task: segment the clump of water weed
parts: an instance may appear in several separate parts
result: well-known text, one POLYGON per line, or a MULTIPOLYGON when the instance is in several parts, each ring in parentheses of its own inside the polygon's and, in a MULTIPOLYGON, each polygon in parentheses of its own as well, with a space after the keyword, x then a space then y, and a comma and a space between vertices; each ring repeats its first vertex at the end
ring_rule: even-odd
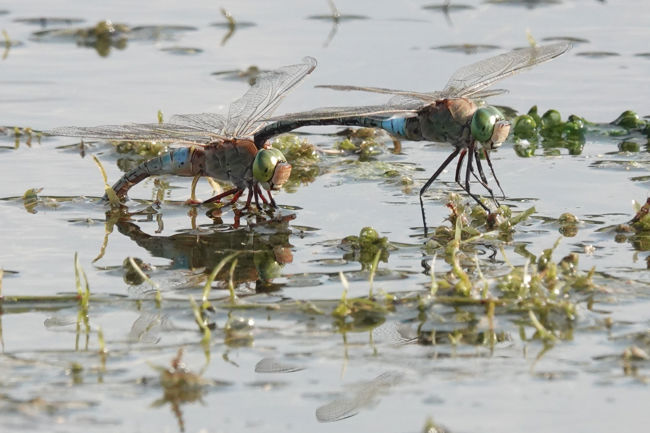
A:
POLYGON ((533 106, 527 113, 516 117, 513 122, 513 131, 516 143, 515 150, 521 156, 533 156, 537 143, 542 143, 546 153, 553 153, 552 149, 565 148, 573 155, 580 154, 585 141, 586 125, 590 124, 585 119, 575 115, 568 116, 567 120, 563 120, 559 112, 553 109, 547 110, 541 117, 537 111, 537 106, 533 106))
POLYGON ((359 236, 352 235, 346 237, 341 240, 340 247, 346 251, 343 258, 348 261, 355 261, 359 262, 364 270, 368 269, 371 265, 376 255, 379 254, 379 259, 383 262, 387 262, 391 250, 397 249, 389 242, 387 237, 381 237, 375 229, 371 227, 365 227, 360 230, 359 236))
POLYGON ((358 155, 361 161, 366 161, 382 153, 384 146, 378 139, 383 135, 375 129, 371 128, 360 128, 355 130, 346 130, 346 138, 343 140, 336 143, 336 148, 341 151, 358 155))
POLYGON ((319 160, 320 151, 316 147, 305 139, 293 134, 285 134, 272 141, 272 147, 281 151, 291 165, 319 160))
MULTIPOLYGON (((634 217, 627 223, 619 224, 613 228, 615 235, 614 240, 618 243, 631 242, 634 248, 638 251, 650 251, 650 199, 649 197, 644 205, 634 201, 634 207, 636 212, 634 217)), ((650 258, 648 258, 648 268, 650 268, 650 258)), ((611 227, 606 229, 611 231, 611 227)))
POLYGON ((386 319, 387 314, 393 310, 393 297, 389 296, 384 296, 378 299, 364 298, 348 298, 349 284, 344 274, 340 271, 339 275, 344 289, 340 300, 332 312, 335 321, 335 325, 341 333, 350 332, 358 332, 371 330, 383 323, 386 319))
MULTIPOLYGON (((451 227, 443 226, 437 227, 424 249, 431 250, 444 249, 443 257, 451 268, 444 276, 433 275, 430 294, 423 296, 419 303, 421 310, 426 311, 434 300, 448 299, 454 302, 488 302, 507 313, 522 314, 522 321, 535 329, 534 338, 550 341, 556 338, 570 338, 571 325, 576 317, 576 304, 584 293, 591 294, 596 287, 593 281, 594 268, 585 274, 578 269, 579 255, 573 252, 558 260, 553 260, 553 254, 560 240, 537 256, 528 252, 525 265, 513 266, 507 259, 502 241, 509 241, 514 226, 534 213, 534 207, 513 216, 509 208, 503 206, 488 216, 480 207, 468 208, 452 196, 449 205, 451 227), (496 250, 501 249, 504 262, 511 269, 506 273, 501 272, 496 276, 485 276, 480 268, 480 262, 473 246, 479 243, 496 250)), ((565 214, 558 219, 565 225, 577 224, 577 220, 573 215, 565 214)))
POLYGON ((22 140, 26 146, 31 147, 33 139, 35 138, 39 144, 43 133, 42 132, 33 130, 32 128, 28 127, 8 126, 4 127, 0 126, 0 134, 5 136, 14 138, 14 144, 13 148, 16 149, 20 146, 22 140))
POLYGON ((321 153, 318 148, 304 139, 292 134, 286 134, 277 138, 272 142, 272 146, 281 151, 292 166, 290 177, 283 186, 284 191, 295 192, 299 186, 308 184, 314 181, 320 173, 320 169, 318 165, 321 153))
POLYGON ((451 211, 447 219, 451 226, 442 225, 435 227, 431 236, 425 245, 428 251, 448 246, 452 240, 458 242, 460 246, 480 238, 484 238, 488 233, 503 241, 510 241, 516 225, 522 222, 536 212, 534 206, 521 212, 513 213, 508 206, 502 205, 490 213, 486 212, 484 208, 477 204, 468 204, 460 195, 450 192, 446 206, 451 211))
POLYGON ((540 116, 537 110, 537 106, 533 106, 526 114, 517 116, 513 120, 513 132, 515 143, 514 148, 518 155, 524 157, 533 156, 541 143, 544 154, 551 155, 558 154, 561 148, 567 149, 570 155, 577 155, 581 153, 587 134, 597 134, 615 137, 624 137, 623 141, 619 143, 619 150, 623 152, 638 152, 640 148, 640 142, 650 130, 649 122, 639 117, 634 111, 626 110, 613 122, 604 124, 589 122, 585 118, 575 115, 570 115, 565 121, 557 110, 548 110, 540 116))

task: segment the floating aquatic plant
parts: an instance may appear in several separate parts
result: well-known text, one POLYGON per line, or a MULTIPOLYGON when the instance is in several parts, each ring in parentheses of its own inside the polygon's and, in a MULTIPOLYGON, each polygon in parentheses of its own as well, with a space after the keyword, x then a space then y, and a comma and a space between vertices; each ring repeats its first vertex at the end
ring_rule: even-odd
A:
POLYGON ((634 111, 626 110, 613 122, 606 124, 590 122, 580 116, 570 115, 566 120, 562 120, 560 113, 556 110, 550 109, 540 116, 537 110, 537 106, 533 106, 527 114, 516 116, 513 120, 513 133, 515 141, 514 149, 519 156, 526 157, 534 155, 539 145, 543 147, 545 154, 554 154, 558 149, 563 148, 567 149, 571 155, 577 155, 581 153, 587 136, 596 135, 615 137, 619 137, 623 139, 619 144, 620 151, 638 152, 644 137, 650 129, 649 122, 639 117, 634 111))
POLYGON ((225 344, 231 347, 247 347, 253 345, 254 337, 253 333, 255 325, 255 321, 251 318, 246 318, 229 313, 227 321, 224 327, 225 336, 224 341, 225 344))
MULTIPOLYGON (((220 260, 209 275, 203 288, 202 301, 201 307, 203 310, 212 307, 208 300, 208 297, 212 287, 212 284, 217 275, 226 264, 237 256, 240 252, 235 252, 220 260)), ((231 302, 235 302, 234 295, 234 290, 231 294, 231 302)))
POLYGON ((376 230, 371 227, 365 227, 360 230, 359 236, 347 236, 341 240, 340 247, 348 252, 344 254, 343 258, 348 261, 357 261, 362 264, 362 269, 373 268, 372 264, 379 261, 387 262, 391 250, 396 248, 390 244, 387 237, 380 237, 376 230))
POLYGON ((112 208, 120 208, 120 201, 112 187, 108 183, 108 179, 105 170, 103 166, 97 157, 93 155, 93 159, 99 169, 102 176, 104 182, 104 186, 105 194, 108 198, 108 200, 112 208))
POLYGON ((371 330, 385 321, 388 313, 393 307, 392 301, 393 297, 387 296, 378 299, 364 298, 348 298, 349 284, 344 274, 340 271, 339 276, 344 289, 341 297, 331 314, 335 320, 335 325, 339 331, 343 333, 352 331, 357 332, 371 330))

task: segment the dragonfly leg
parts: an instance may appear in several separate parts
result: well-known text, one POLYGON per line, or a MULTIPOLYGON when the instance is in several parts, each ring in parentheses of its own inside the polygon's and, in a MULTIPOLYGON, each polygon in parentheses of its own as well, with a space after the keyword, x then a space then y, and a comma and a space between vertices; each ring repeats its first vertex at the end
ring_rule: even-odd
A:
POLYGON ((499 203, 495 197, 492 189, 488 186, 488 181, 482 168, 482 166, 477 150, 474 155, 476 163, 480 178, 475 175, 477 174, 473 172, 474 176, 485 189, 489 192, 492 199, 499 208, 499 203))
POLYGON ((256 200, 256 204, 258 204, 258 208, 259 207, 259 203, 257 203, 257 198, 258 196, 262 201, 266 206, 269 203, 263 195, 258 183, 255 186, 256 200))
POLYGON ((233 188, 222 193, 207 200, 203 201, 202 205, 203 204, 206 204, 215 202, 219 202, 222 198, 235 194, 236 196, 235 200, 230 203, 231 204, 238 199, 242 192, 239 188, 233 188), (239 193, 239 195, 236 194, 239 193))
POLYGON ((255 186, 250 189, 253 191, 256 207, 258 209, 260 209, 259 198, 260 195, 259 194, 258 189, 256 184, 255 186))
POLYGON ((248 193, 248 195, 245 207, 248 209, 249 207, 250 209, 250 205, 253 195, 254 191, 253 188, 249 188, 248 193))
POLYGON ((460 148, 456 148, 439 167, 433 175, 432 175, 421 189, 419 194, 419 198, 421 207, 421 211, 424 228, 424 233, 427 237, 427 229, 425 213, 424 209, 422 195, 427 191, 430 186, 435 180, 449 164, 456 157, 460 151, 460 148))
POLYGON ((502 199, 504 199, 505 201, 506 196, 494 171, 493 166, 489 157, 489 152, 487 149, 483 149, 484 155, 486 160, 488 164, 494 179, 497 184, 502 195, 502 199))
POLYGON ((467 194, 471 197, 482 207, 490 214, 490 209, 484 204, 482 202, 479 197, 474 194, 470 191, 470 176, 473 172, 473 162, 475 151, 475 145, 472 141, 468 149, 468 163, 466 168, 465 181, 464 185, 461 185, 467 194))
POLYGON ((228 204, 229 205, 233 205, 240 197, 243 193, 244 191, 240 189, 237 189, 232 198, 228 204))
POLYGON ((194 177, 192 181, 191 188, 191 195, 189 199, 184 203, 188 204, 201 204, 201 201, 196 199, 196 187, 199 180, 202 175, 199 174, 194 177))
POLYGON ((273 208, 277 208, 277 207, 276 203, 271 194, 271 190, 267 191, 267 192, 269 199, 270 204, 273 208))
POLYGON ((460 153, 456 168, 455 177, 455 182, 460 185, 462 186, 460 179, 460 173, 462 169, 463 163, 465 157, 467 152, 467 148, 463 148, 460 153))
POLYGON ((477 177, 476 173, 474 171, 472 172, 474 175, 475 179, 481 183, 482 185, 488 189, 487 185, 488 181, 482 168, 482 165, 477 151, 475 151, 474 156, 476 163, 477 168, 479 173, 477 177))

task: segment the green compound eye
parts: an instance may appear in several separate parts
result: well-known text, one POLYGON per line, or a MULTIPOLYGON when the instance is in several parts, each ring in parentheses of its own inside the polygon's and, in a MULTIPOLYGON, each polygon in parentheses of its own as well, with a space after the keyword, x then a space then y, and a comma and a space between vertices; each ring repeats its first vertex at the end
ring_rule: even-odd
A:
POLYGON ((277 149, 272 148, 270 149, 263 149, 258 152, 253 163, 253 175, 256 180, 263 183, 269 182, 273 177, 276 167, 279 162, 285 162, 286 160, 281 151, 277 149))
POLYGON ((488 106, 477 109, 473 116, 471 123, 471 134, 478 142, 486 142, 492 138, 495 124, 499 121, 505 119, 502 113, 496 108, 491 106, 488 106))

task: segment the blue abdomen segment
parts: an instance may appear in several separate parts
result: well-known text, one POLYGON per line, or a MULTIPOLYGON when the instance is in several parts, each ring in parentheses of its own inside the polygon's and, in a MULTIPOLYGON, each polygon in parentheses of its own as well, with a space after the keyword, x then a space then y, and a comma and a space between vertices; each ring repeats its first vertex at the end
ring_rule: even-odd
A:
POLYGON ((155 163, 159 163, 160 167, 156 173, 155 167, 149 167, 150 174, 169 174, 183 175, 183 172, 189 169, 191 170, 191 147, 181 148, 175 149, 165 154, 160 156, 159 161, 155 159, 149 162, 155 163))
POLYGON ((380 118, 376 117, 358 117, 356 118, 352 118, 349 124, 355 124, 361 126, 383 129, 391 134, 401 137, 406 138, 406 117, 400 117, 380 118))
POLYGON ((171 174, 181 176, 192 176, 203 175, 204 150, 196 146, 190 146, 176 149, 147 161, 123 175, 113 186, 114 190, 119 197, 124 197, 130 188, 144 179, 152 175, 171 174))
POLYGON ((379 127, 394 135, 402 137, 406 137, 406 117, 392 117, 387 119, 382 119, 379 123, 379 127))

